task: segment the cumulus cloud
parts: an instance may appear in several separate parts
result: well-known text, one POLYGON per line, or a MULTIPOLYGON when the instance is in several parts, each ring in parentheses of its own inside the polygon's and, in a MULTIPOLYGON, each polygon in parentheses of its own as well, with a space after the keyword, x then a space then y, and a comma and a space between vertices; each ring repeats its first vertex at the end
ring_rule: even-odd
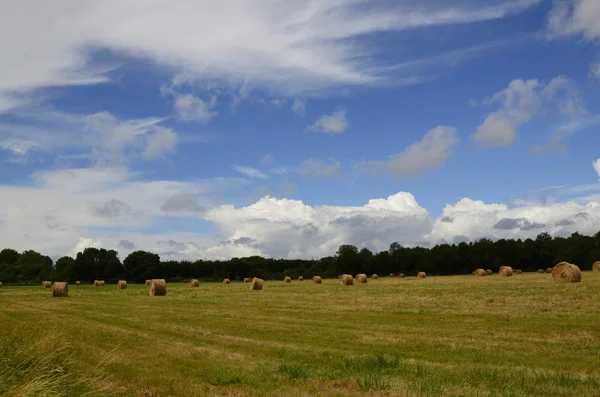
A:
POLYGON ((459 142, 455 128, 446 126, 438 126, 426 133, 422 140, 411 145, 388 161, 362 161, 354 167, 361 171, 367 171, 379 174, 392 174, 399 177, 420 175, 441 167, 453 153, 456 146, 459 142))
POLYGON ((85 238, 81 237, 76 245, 68 254, 68 256, 70 256, 74 258, 76 258, 77 253, 82 252, 87 248, 102 248, 102 243, 100 240, 96 240, 92 238, 85 238))
POLYGON ((118 244, 117 248, 123 248, 124 250, 131 251, 135 250, 135 244, 127 240, 120 240, 118 244))
POLYGON ((312 125, 306 128, 311 131, 331 133, 338 134, 342 133, 348 128, 349 124, 346 118, 346 111, 343 107, 339 107, 330 115, 323 115, 312 125))
POLYGON ((593 162, 593 165, 594 169, 598 175, 599 178, 600 176, 600 158, 593 162))
POLYGON ((333 158, 328 158, 327 160, 317 159, 312 159, 312 158, 303 162, 300 167, 299 170, 300 173, 305 176, 310 176, 319 177, 327 180, 330 179, 336 179, 343 178, 344 176, 341 171, 341 162, 333 158))
POLYGON ((510 146, 516 140, 519 127, 531 121, 533 117, 555 107, 563 116, 581 116, 586 114, 582 96, 574 82, 560 75, 546 84, 535 79, 527 80, 514 80, 509 83, 508 87, 484 100, 485 105, 491 105, 498 104, 500 108, 486 117, 483 123, 477 127, 476 131, 471 137, 484 148, 496 148, 510 146))
POLYGON ((104 82, 110 65, 97 66, 91 63, 94 50, 110 50, 123 56, 146 60, 184 72, 191 78, 235 82, 251 81, 253 85, 288 92, 312 91, 343 84, 373 84, 383 79, 372 47, 355 39, 379 32, 394 32, 431 26, 467 23, 498 19, 528 9, 542 0, 495 1, 492 5, 469 4, 462 7, 443 5, 425 7, 418 4, 371 4, 363 0, 347 1, 328 0, 316 2, 304 1, 270 0, 213 2, 180 0, 174 4, 160 1, 110 0, 73 5, 72 0, 41 1, 29 0, 0 5, 0 36, 16 38, 1 43, 0 104, 7 108, 18 101, 18 92, 30 92, 40 88, 104 82))
POLYGON ((579 35, 583 36, 586 40, 596 40, 600 38, 600 27, 597 22, 600 18, 600 3, 596 0, 586 0, 558 1, 554 0, 554 5, 548 17, 548 32, 550 37, 553 38, 562 36, 579 35))

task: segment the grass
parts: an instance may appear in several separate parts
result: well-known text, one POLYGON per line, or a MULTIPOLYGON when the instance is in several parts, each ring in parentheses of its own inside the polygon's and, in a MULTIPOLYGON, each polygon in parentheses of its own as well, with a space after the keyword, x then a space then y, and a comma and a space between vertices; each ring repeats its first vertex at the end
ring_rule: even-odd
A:
POLYGON ((337 280, 323 280, 323 285, 301 282, 266 281, 263 291, 250 291, 247 284, 202 283, 198 289, 182 283, 169 283, 167 297, 149 297, 147 286, 130 284, 125 291, 115 287, 70 286, 68 298, 51 298, 51 290, 36 287, 5 287, 0 290, 0 395, 13 397, 36 396, 129 396, 133 397, 208 396, 597 396, 600 384, 597 364, 600 360, 600 273, 585 272, 581 284, 555 285, 548 274, 529 273, 508 278, 463 276, 371 280, 366 284, 343 288, 337 280))

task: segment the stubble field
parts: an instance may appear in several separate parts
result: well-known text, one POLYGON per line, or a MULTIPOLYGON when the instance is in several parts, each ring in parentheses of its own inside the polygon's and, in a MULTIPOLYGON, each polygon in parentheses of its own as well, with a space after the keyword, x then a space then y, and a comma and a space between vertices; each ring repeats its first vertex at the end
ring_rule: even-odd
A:
POLYGON ((52 298, 52 290, 39 287, 0 287, 0 394, 9 397, 107 395, 140 397, 201 396, 600 396, 600 273, 584 272, 581 284, 555 285, 549 274, 522 274, 507 278, 496 275, 484 277, 464 276, 369 280, 367 284, 343 287, 337 280, 324 280, 319 286, 307 281, 266 281, 263 291, 250 291, 248 284, 201 283, 198 289, 182 283, 169 283, 166 297, 149 297, 147 286, 130 284, 127 290, 118 290, 114 284, 103 287, 69 285, 69 298, 52 298))

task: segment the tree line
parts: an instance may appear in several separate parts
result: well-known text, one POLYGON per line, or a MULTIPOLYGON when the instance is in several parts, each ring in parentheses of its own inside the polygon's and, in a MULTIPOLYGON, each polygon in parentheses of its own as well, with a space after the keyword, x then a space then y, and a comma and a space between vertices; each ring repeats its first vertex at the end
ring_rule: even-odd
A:
POLYGON ((124 279, 133 282, 143 282, 147 279, 162 278, 174 282, 192 278, 208 280, 237 279, 256 276, 265 279, 281 279, 285 276, 296 277, 300 276, 309 277, 316 275, 327 278, 343 273, 355 274, 359 273, 387 275, 393 273, 403 273, 413 275, 420 271, 433 275, 467 274, 478 268, 497 270, 503 264, 526 272, 554 266, 557 262, 566 261, 576 264, 583 270, 589 270, 594 262, 600 259, 600 232, 590 237, 575 233, 568 237, 553 237, 547 233, 541 233, 534 239, 521 240, 503 239, 498 240, 482 239, 475 242, 437 245, 431 248, 419 247, 404 247, 398 243, 392 243, 388 250, 375 253, 366 248, 360 249, 352 245, 341 245, 334 256, 308 260, 296 259, 278 259, 255 256, 226 260, 162 261, 159 255, 151 252, 139 251, 132 252, 122 262, 115 250, 87 248, 74 258, 67 256, 58 259, 55 264, 51 258, 32 250, 20 253, 13 249, 3 249, 0 253, 0 281, 5 283, 24 284, 38 283, 44 280, 73 282, 77 280, 88 281, 99 279, 110 281, 124 279))

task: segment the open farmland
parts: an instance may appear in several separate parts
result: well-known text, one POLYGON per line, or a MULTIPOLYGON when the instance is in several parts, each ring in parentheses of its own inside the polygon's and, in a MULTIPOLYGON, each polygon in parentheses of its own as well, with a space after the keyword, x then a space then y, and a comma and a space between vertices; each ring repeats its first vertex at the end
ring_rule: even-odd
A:
POLYGON ((137 396, 485 396, 600 396, 600 273, 584 272, 581 283, 556 285, 549 274, 526 273, 510 277, 470 276, 383 278, 359 285, 341 286, 338 280, 325 279, 319 286, 308 281, 266 281, 262 291, 250 291, 249 285, 234 281, 229 285, 201 282, 198 289, 182 283, 169 283, 167 296, 149 297, 148 287, 130 283, 127 289, 118 290, 116 286, 69 285, 69 298, 52 298, 51 288, 3 286, 0 291, 0 396, 79 396, 91 392, 101 395, 137 396))

